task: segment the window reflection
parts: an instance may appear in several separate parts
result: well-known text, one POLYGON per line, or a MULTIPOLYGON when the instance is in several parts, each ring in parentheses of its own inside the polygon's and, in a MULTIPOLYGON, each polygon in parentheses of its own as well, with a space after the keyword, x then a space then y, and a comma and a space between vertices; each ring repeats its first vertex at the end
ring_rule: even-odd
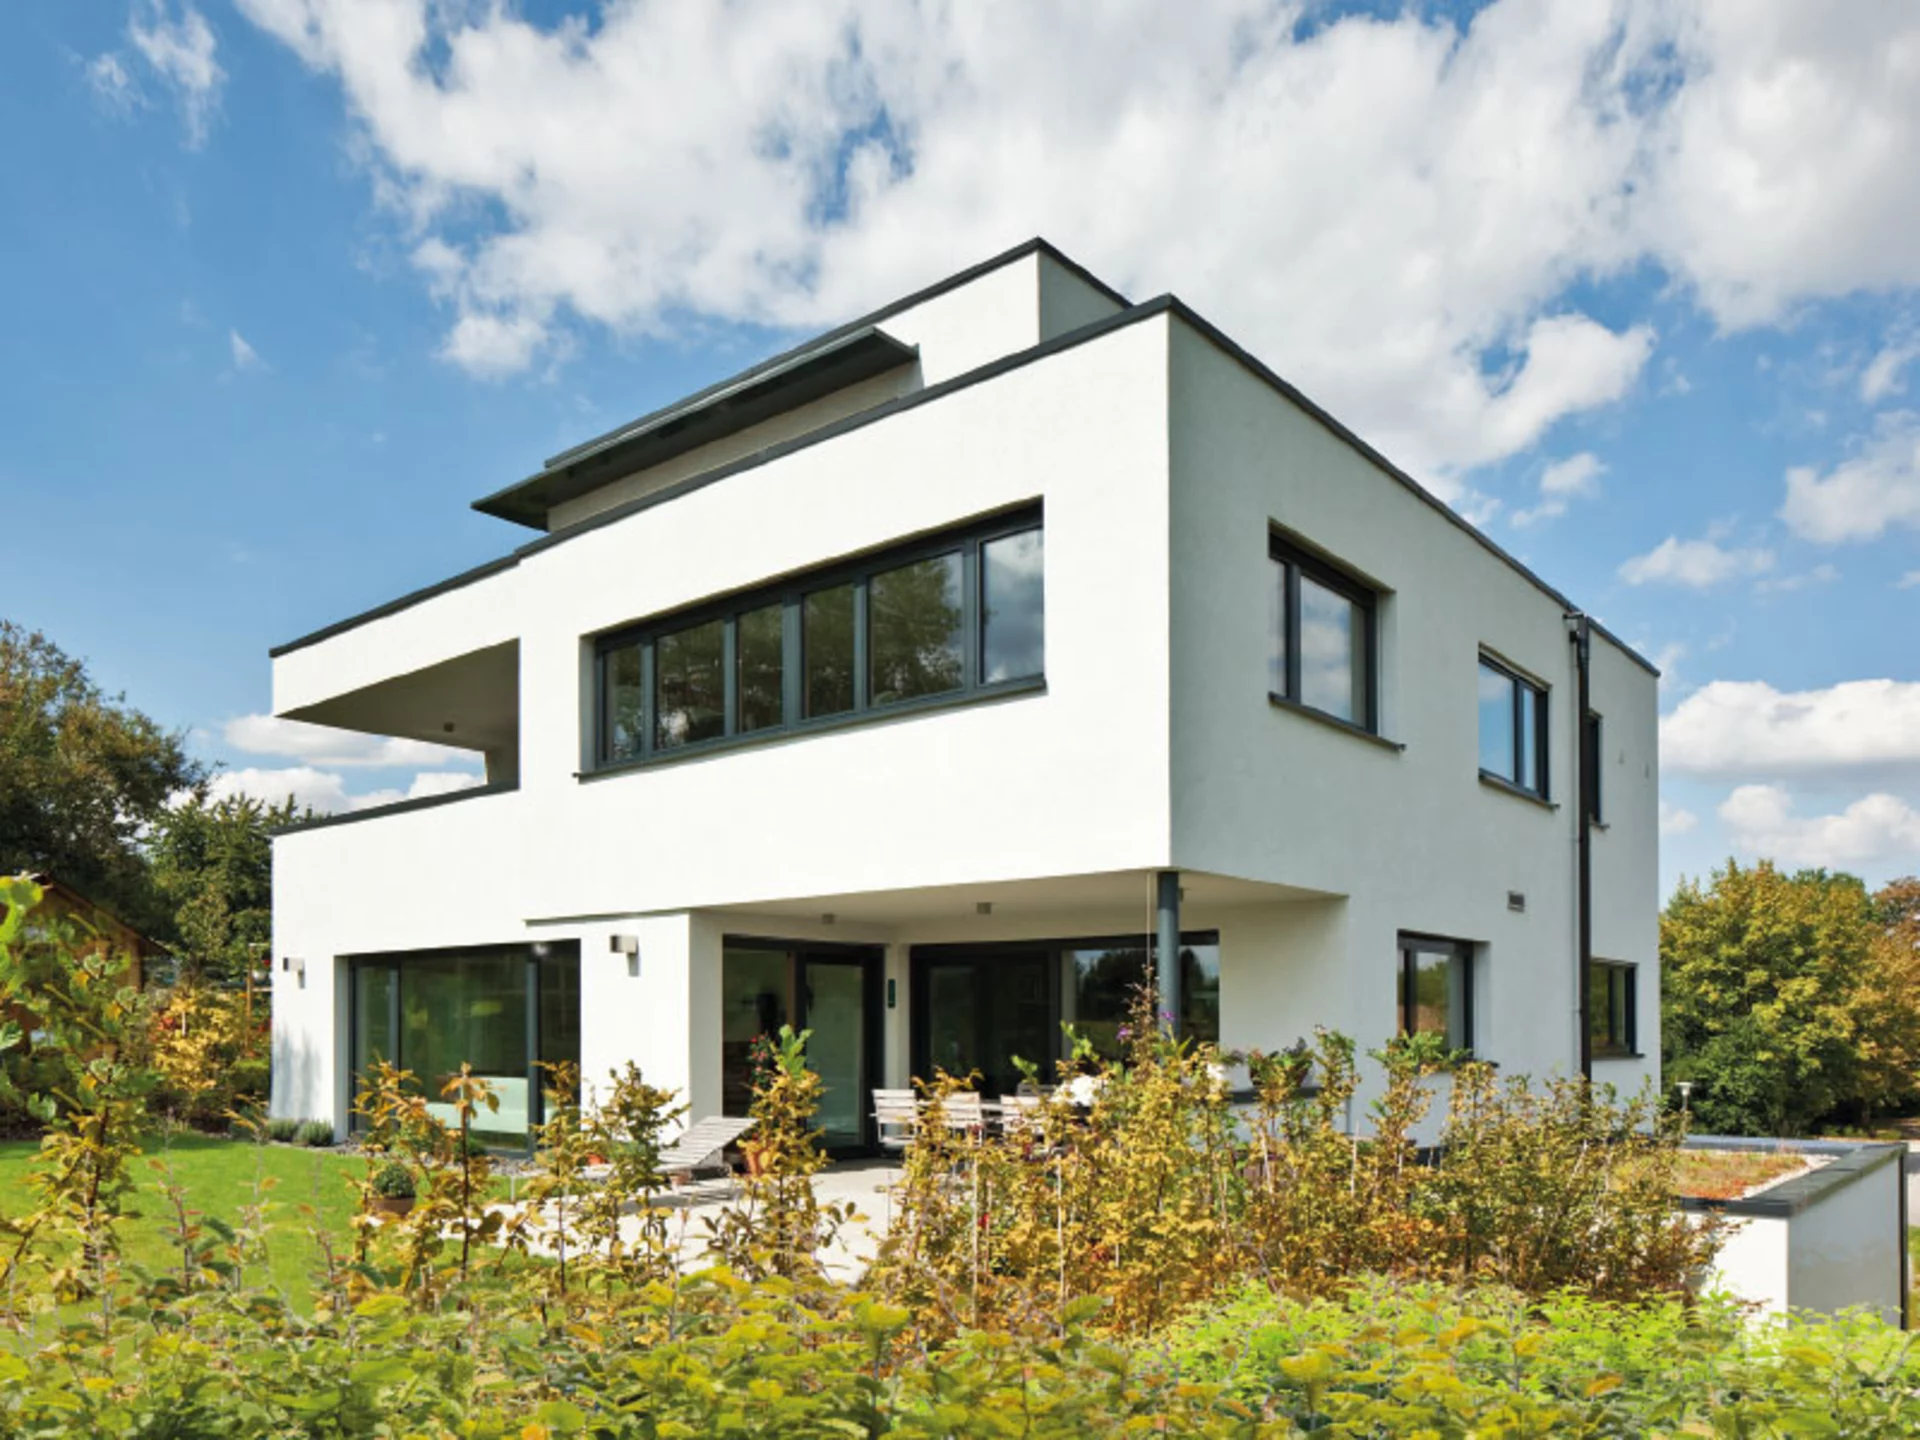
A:
POLYGON ((873 576, 869 588, 870 671, 872 704, 883 705, 959 689, 963 682, 961 559, 958 552, 917 561, 873 576))
POLYGON ((718 619, 662 636, 655 644, 656 715, 654 737, 655 749, 671 749, 724 735, 724 623, 718 619))
POLYGON ((1360 717, 1364 678, 1364 661, 1355 604, 1304 573, 1299 580, 1300 608, 1300 702, 1352 723, 1360 717))
POLYGON ((813 717, 843 713, 854 708, 854 588, 851 583, 806 595, 802 607, 806 716, 813 717))
POLYGON ((777 603, 742 613, 737 623, 737 660, 738 732, 750 733, 781 724, 783 717, 783 607, 777 603))
POLYGON ((634 645, 612 651, 606 658, 607 710, 607 758, 614 760, 634 758, 641 753, 643 717, 642 666, 640 647, 634 645))
POLYGON ((983 683, 990 683, 1040 675, 1044 670, 1043 533, 1038 527, 982 543, 981 552, 983 683))

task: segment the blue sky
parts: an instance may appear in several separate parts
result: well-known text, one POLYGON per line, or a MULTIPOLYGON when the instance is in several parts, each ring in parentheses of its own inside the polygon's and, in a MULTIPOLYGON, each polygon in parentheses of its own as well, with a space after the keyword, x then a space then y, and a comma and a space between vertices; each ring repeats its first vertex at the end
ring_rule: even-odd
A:
POLYGON ((286 789, 334 806, 443 784, 469 767, 423 748, 314 738, 270 723, 267 647, 504 551, 518 533, 466 508, 559 448, 734 370, 791 340, 1040 232, 1138 298, 1173 289, 1371 438, 1665 669, 1663 874, 1700 873, 1731 853, 1842 866, 1877 880, 1920 869, 1920 130, 1920 12, 1905 4, 1533 4, 1443 8, 1117 4, 1093 33, 1057 6, 1015 5, 983 25, 866 0, 706 7, 406 0, 17 0, 0 11, 0 404, 8 422, 0 485, 17 537, 0 578, 0 613, 46 632, 248 789, 286 789))

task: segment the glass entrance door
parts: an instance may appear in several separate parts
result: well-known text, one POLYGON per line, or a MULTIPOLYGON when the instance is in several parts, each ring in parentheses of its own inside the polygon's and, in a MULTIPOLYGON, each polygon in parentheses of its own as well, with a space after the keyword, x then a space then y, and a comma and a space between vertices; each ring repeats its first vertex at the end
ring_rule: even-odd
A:
POLYGON ((860 959, 806 955, 802 965, 805 1023, 810 1032, 808 1060, 825 1085, 817 1120, 825 1144, 832 1149, 855 1149, 866 1141, 870 1060, 867 1048, 867 962, 860 959))
POLYGON ((722 950, 722 1097, 724 1114, 747 1115, 752 1099, 755 1042, 786 1024, 811 1032, 806 1059, 824 1083, 817 1123, 827 1149, 844 1154, 871 1146, 870 1092, 878 1072, 880 951, 874 947, 831 946, 727 937, 722 950))

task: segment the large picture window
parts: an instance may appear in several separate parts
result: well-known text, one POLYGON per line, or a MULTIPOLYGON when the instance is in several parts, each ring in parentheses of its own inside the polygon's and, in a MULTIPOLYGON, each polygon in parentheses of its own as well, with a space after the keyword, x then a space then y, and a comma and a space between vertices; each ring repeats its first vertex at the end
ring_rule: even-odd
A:
POLYGON ((1027 510, 807 574, 604 637, 597 642, 595 765, 616 768, 742 740, 1035 686, 1044 679, 1044 531, 1038 510, 1027 510))
POLYGON ((457 1124, 451 1105, 441 1099, 443 1086, 465 1063, 487 1081, 499 1103, 497 1111, 482 1110, 474 1119, 475 1134, 484 1143, 524 1148, 543 1117, 544 1065, 580 1061, 580 968, 577 942, 359 956, 351 959, 351 1065, 356 1087, 376 1063, 385 1061, 412 1073, 433 1115, 457 1124))
POLYGON ((1480 659, 1478 675, 1479 763, 1481 774, 1544 799, 1548 793, 1548 718, 1546 690, 1485 656, 1480 659))
POLYGON ((1471 1049, 1474 1044, 1472 977, 1473 947, 1469 942, 1403 934, 1399 941, 1399 1028, 1402 1035, 1429 1034, 1439 1035, 1451 1049, 1471 1049))
POLYGON ((1269 692, 1275 699, 1303 706, 1369 732, 1377 732, 1377 710, 1374 681, 1375 595, 1363 585, 1275 536, 1270 539, 1269 644, 1269 692))

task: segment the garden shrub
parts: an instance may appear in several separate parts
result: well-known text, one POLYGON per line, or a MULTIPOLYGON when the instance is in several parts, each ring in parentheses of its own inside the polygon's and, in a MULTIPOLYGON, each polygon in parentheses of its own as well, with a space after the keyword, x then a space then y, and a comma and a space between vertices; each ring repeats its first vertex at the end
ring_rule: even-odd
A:
POLYGON ((299 1123, 295 1136, 297 1143, 303 1146, 318 1148, 331 1147, 335 1141, 335 1132, 332 1123, 322 1120, 307 1120, 299 1123))
POLYGON ((270 1117, 264 1123, 264 1132, 269 1140, 281 1143, 291 1143, 295 1141, 301 1129, 306 1122, 295 1117, 270 1117))
POLYGON ((1084 1113, 1075 1110, 1064 1082, 1024 1128, 1007 1135, 946 1127, 943 1113, 968 1080, 941 1075, 923 1089, 932 1108, 905 1160, 891 1227, 867 1281, 942 1334, 967 1326, 1040 1324, 1079 1296, 1106 1300, 1103 1324, 1120 1333, 1146 1333, 1177 1311, 1250 1277, 1288 1294, 1327 1294, 1361 1273, 1460 1283, 1489 1279, 1537 1295, 1564 1288, 1621 1300, 1680 1293, 1717 1246, 1715 1228, 1690 1221, 1675 1205, 1674 1170, 1682 1134, 1647 1094, 1623 1104, 1608 1090, 1565 1081, 1536 1090, 1523 1078, 1499 1082, 1490 1066, 1449 1056, 1432 1036, 1397 1041, 1378 1053, 1386 1079, 1359 1135, 1346 1124, 1358 1085, 1352 1042, 1322 1032, 1312 1049, 1245 1057, 1257 1096, 1249 1112, 1231 1106, 1217 1049, 1170 1036, 1144 1000, 1123 1032, 1123 1055, 1105 1060, 1079 1042, 1059 1073, 1093 1095, 1084 1113), (1450 1070, 1453 1089, 1435 1160, 1413 1138, 1432 1104, 1432 1077, 1450 1070))

